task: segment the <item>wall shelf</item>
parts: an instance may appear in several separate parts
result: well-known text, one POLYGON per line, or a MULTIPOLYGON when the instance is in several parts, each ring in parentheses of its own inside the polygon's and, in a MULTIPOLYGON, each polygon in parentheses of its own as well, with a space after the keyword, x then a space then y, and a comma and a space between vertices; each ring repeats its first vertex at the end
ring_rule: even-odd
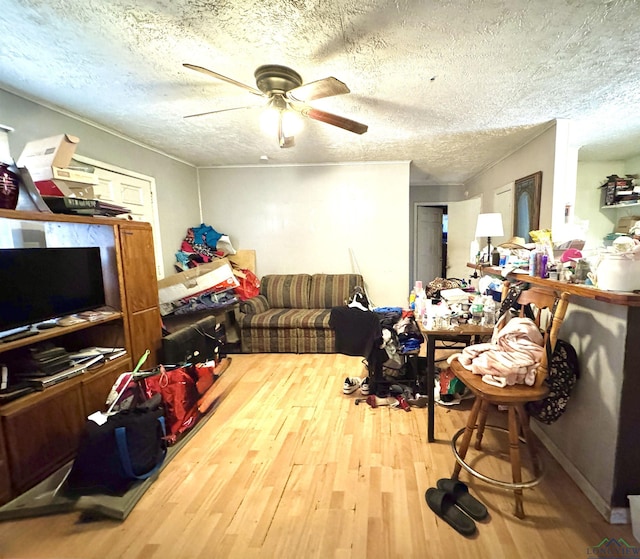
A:
POLYGON ((605 210, 614 209, 620 209, 627 208, 636 207, 640 206, 640 201, 635 201, 637 202, 621 203, 601 206, 601 209, 607 209, 605 210))

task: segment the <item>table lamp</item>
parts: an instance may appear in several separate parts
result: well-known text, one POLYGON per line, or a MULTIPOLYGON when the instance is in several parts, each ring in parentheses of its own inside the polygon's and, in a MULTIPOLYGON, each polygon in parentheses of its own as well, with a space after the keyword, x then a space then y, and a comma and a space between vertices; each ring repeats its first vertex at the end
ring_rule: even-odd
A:
POLYGON ((499 237, 504 235, 501 213, 486 213, 478 215, 475 236, 476 238, 483 237, 487 237, 487 263, 491 264, 491 236, 497 236, 499 237))

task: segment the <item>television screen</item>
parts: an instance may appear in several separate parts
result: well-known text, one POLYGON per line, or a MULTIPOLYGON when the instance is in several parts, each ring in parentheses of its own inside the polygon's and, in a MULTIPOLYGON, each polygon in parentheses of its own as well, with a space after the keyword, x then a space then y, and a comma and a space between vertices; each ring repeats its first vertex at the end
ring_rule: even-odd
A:
POLYGON ((104 306, 105 297, 99 247, 70 247, 68 248, 26 248, 0 249, 0 332, 104 306))

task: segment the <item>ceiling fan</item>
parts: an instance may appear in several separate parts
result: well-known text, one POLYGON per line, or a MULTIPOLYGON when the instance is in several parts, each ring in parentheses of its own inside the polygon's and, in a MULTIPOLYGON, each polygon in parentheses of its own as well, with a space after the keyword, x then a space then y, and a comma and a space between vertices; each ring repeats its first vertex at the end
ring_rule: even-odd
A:
MULTIPOLYGON (((314 108, 306 103, 316 99, 349 93, 349 88, 342 82, 333 77, 329 77, 304 84, 300 75, 295 71, 285 66, 277 65, 262 65, 255 70, 256 88, 222 75, 200 66, 184 63, 184 67, 199 72, 242 88, 253 94, 268 99, 264 107, 277 112, 278 140, 281 148, 293 147, 294 143, 294 135, 287 135, 283 122, 288 111, 294 111, 306 117, 338 127, 357 134, 363 134, 369 129, 366 125, 344 117, 314 108)), ((255 108, 255 106, 242 106, 188 115, 183 118, 192 118, 222 112, 242 109, 255 108)))

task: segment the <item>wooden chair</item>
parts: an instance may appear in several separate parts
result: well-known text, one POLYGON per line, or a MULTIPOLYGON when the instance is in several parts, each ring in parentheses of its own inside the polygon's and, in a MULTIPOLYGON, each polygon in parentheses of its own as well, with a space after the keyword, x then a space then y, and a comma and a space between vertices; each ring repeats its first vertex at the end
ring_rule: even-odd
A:
MULTIPOLYGON (((465 428, 460 429, 452 438, 452 446, 456 461, 452 477, 457 479, 462 468, 474 476, 488 483, 507 489, 513 490, 515 498, 515 515, 519 518, 524 518, 522 490, 538 485, 543 475, 529 427, 529 417, 525 407, 526 402, 542 400, 548 395, 548 388, 545 382, 547 375, 547 357, 546 352, 536 372, 535 384, 531 386, 520 384, 503 387, 493 386, 482 381, 482 377, 467 370, 455 358, 451 363, 452 371, 476 396, 465 428), (477 430, 475 448, 482 451, 482 441, 485 427, 508 432, 512 480, 505 481, 486 476, 475 469, 465 460, 474 429, 477 430), (486 425, 487 416, 491 408, 498 405, 506 407, 508 414, 508 429, 486 425), (520 447, 522 442, 526 446, 533 468, 533 479, 522 481, 520 447), (457 447, 457 439, 463 434, 459 449, 457 447)), ((568 294, 556 292, 540 288, 532 288, 522 291, 517 300, 521 305, 520 316, 524 315, 524 305, 530 304, 535 316, 535 321, 543 333, 545 343, 550 342, 551 354, 555 347, 559 328, 564 318, 568 303, 568 294)), ((506 293, 508 288, 504 289, 503 298, 506 293)))

